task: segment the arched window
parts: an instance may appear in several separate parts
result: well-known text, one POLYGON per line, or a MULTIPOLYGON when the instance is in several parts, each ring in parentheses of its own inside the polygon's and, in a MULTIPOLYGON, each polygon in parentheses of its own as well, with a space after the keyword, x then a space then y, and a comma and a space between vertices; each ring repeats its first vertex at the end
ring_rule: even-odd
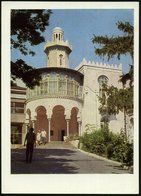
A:
POLYGON ((61 54, 59 55, 60 59, 60 67, 62 65, 62 61, 63 55, 61 54))
POLYGON ((108 83, 108 79, 107 76, 103 75, 101 75, 101 77, 100 75, 98 79, 99 87, 99 96, 102 96, 102 86, 103 84, 107 84, 108 83))

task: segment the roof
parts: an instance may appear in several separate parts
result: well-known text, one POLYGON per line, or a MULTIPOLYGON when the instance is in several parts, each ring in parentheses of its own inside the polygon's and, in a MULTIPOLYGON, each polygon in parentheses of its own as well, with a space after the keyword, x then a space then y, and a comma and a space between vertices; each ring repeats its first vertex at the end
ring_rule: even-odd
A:
POLYGON ((44 68, 38 68, 38 69, 41 73, 48 72, 46 73, 53 71, 63 72, 68 73, 68 72, 79 76, 79 77, 83 78, 85 76, 83 74, 73 69, 68 68, 64 68, 63 66, 63 68, 57 67, 46 67, 44 68))
POLYGON ((26 88, 25 87, 15 86, 11 86, 11 89, 14 90, 26 90, 26 88))
POLYGON ((63 31, 61 27, 56 27, 52 30, 54 31, 59 30, 59 31, 63 31))

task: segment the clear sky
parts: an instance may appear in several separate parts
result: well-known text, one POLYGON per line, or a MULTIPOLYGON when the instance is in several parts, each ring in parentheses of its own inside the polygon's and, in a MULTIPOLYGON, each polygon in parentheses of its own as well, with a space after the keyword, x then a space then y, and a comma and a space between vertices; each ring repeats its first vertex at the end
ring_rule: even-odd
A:
MULTIPOLYGON (((116 57, 112 59, 108 62, 106 57, 103 59, 96 55, 94 51, 94 46, 91 40, 93 36, 93 34, 97 35, 101 35, 114 36, 123 35, 123 32, 118 29, 116 25, 117 21, 128 22, 133 26, 134 16, 134 9, 52 9, 53 12, 50 18, 49 25, 44 33, 45 40, 51 40, 52 31, 54 27, 59 26, 64 30, 64 40, 68 40, 72 47, 72 51, 69 60, 69 64, 70 68, 75 68, 84 58, 88 61, 100 62, 112 64, 122 64, 123 68, 123 72, 126 73, 129 68, 129 64, 132 64, 132 61, 129 55, 124 56, 123 55, 119 61, 116 57)), ((22 58, 30 65, 37 68, 43 67, 47 66, 47 58, 45 52, 44 54, 44 50, 45 42, 33 48, 37 55, 33 56, 22 56, 19 52, 14 50, 12 53, 12 59, 15 60, 18 58, 22 58)))

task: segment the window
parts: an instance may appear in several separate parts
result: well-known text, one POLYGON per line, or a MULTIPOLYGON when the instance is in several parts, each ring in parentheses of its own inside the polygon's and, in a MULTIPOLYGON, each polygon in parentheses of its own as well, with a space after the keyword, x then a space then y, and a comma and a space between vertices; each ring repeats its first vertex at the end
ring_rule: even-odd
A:
POLYGON ((14 127, 12 124, 11 129, 11 144, 21 144, 22 142, 22 130, 21 126, 15 125, 14 127))
POLYGON ((42 96, 44 93, 43 83, 40 83, 40 89, 41 91, 40 92, 42 96))
POLYGON ((44 84, 44 93, 47 94, 48 92, 48 81, 45 81, 44 84))
POLYGON ((73 94, 73 80, 69 79, 68 78, 67 85, 67 95, 72 96, 73 94))
POLYGON ((62 74, 58 80, 58 93, 61 95, 65 95, 66 93, 66 77, 63 75, 62 74))
POLYGON ((60 67, 62 65, 62 61, 63 55, 61 54, 59 55, 60 59, 60 67))
POLYGON ((103 84, 107 84, 108 83, 108 79, 105 75, 101 75, 101 77, 100 75, 98 79, 99 87, 99 96, 102 96, 102 86, 103 84))
POLYGON ((99 85, 106 84, 108 83, 108 79, 105 75, 101 75, 101 77, 100 75, 98 79, 99 85))
POLYGON ((53 72, 51 75, 50 73, 49 84, 49 94, 53 95, 57 93, 57 78, 55 74, 53 72))
POLYGON ((11 105, 11 113, 24 113, 24 103, 18 102, 12 102, 11 105))

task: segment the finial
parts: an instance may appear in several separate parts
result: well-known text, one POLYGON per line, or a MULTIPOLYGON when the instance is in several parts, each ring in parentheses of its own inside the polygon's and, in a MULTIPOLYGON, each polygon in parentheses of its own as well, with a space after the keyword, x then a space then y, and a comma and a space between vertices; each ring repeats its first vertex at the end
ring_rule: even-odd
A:
POLYGON ((86 59, 84 57, 82 61, 84 63, 86 63, 86 59))

